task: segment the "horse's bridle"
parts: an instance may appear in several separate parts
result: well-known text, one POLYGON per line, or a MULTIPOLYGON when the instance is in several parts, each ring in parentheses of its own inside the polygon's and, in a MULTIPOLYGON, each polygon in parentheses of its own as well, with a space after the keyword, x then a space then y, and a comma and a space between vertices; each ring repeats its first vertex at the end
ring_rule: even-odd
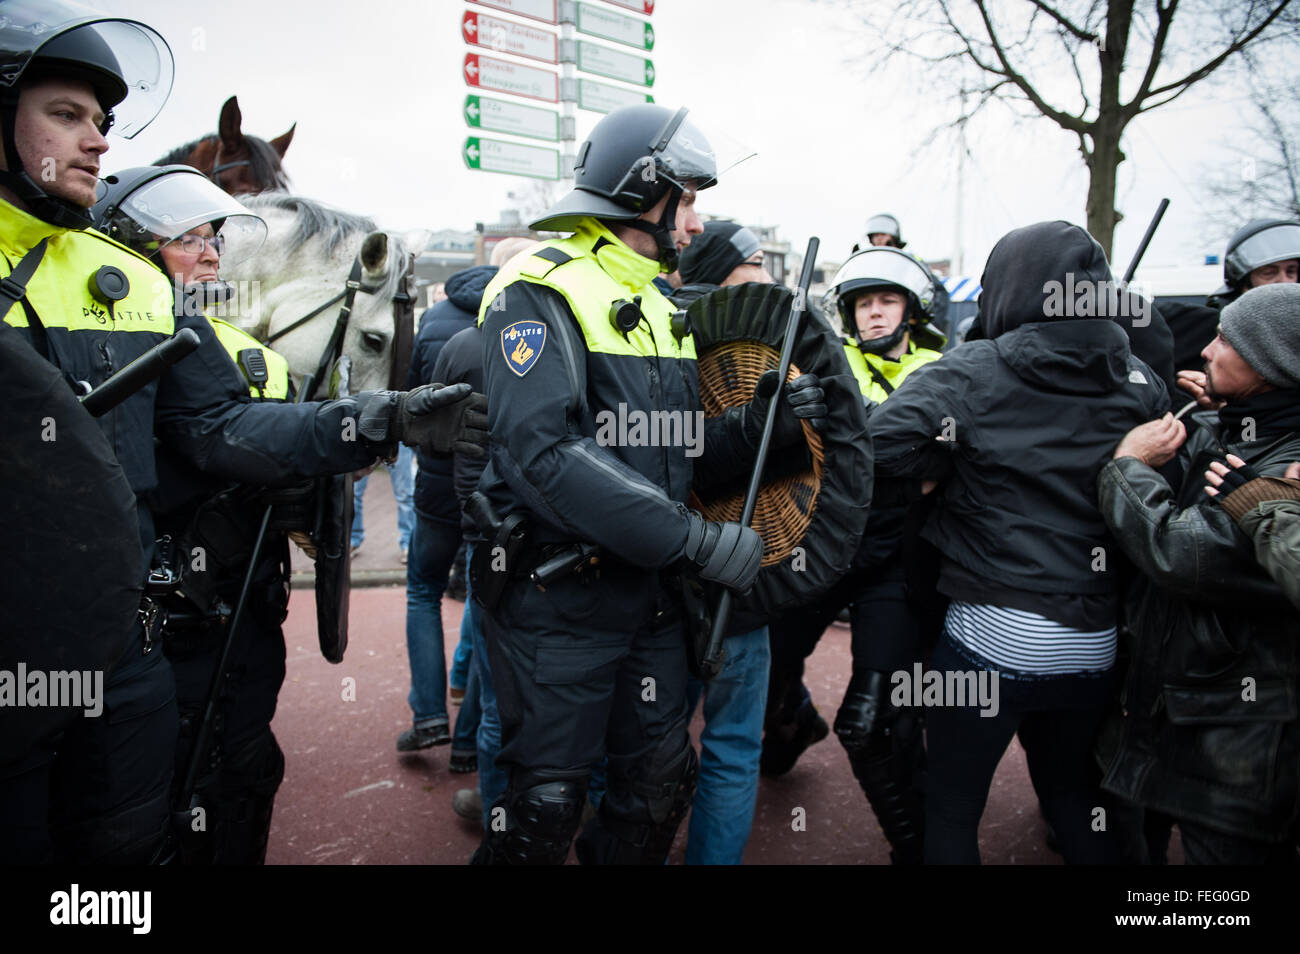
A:
MULTIPOLYGON (((359 252, 352 265, 344 289, 302 317, 264 339, 262 343, 267 346, 302 326, 339 301, 343 301, 334 329, 318 363, 315 373, 303 382, 303 387, 314 389, 317 382, 321 381, 331 365, 342 353, 343 341, 357 293, 374 294, 381 290, 381 286, 368 286, 361 283, 362 265, 359 252)), ((403 280, 392 297, 395 325, 400 308, 411 300, 406 290, 407 282, 403 280)), ((395 332, 392 346, 397 347, 397 336, 395 332)))
POLYGON ((216 155, 214 154, 213 166, 211 171, 206 174, 212 182, 220 187, 220 183, 218 177, 220 173, 230 169, 242 166, 251 166, 251 159, 245 159, 222 163, 218 165, 216 161, 216 155))

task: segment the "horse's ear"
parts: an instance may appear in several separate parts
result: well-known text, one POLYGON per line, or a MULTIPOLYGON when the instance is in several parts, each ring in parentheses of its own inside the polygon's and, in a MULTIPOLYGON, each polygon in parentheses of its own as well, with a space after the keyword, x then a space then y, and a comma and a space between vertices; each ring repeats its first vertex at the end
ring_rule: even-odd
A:
POLYGON ((369 277, 384 274, 388 256, 388 235, 380 230, 368 234, 363 241, 360 252, 360 258, 363 268, 369 277))
POLYGON ((269 143, 282 160, 293 138, 296 127, 296 121, 286 133, 272 139, 269 143))
POLYGON ((237 96, 231 96, 223 105, 219 116, 218 134, 222 142, 228 149, 239 145, 243 138, 241 130, 242 116, 237 100, 237 96))

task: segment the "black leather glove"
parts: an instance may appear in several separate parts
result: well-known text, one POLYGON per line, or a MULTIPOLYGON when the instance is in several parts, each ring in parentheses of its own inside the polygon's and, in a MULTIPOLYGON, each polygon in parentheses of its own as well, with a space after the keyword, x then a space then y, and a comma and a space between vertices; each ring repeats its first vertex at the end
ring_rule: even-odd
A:
POLYGON ((468 383, 447 386, 436 384, 425 385, 407 392, 381 391, 361 395, 358 431, 365 440, 379 444, 399 442, 428 451, 447 453, 455 452, 478 458, 486 455, 487 433, 486 400, 483 395, 473 393, 468 383))
MULTIPOLYGON (((828 412, 824 392, 816 375, 810 373, 799 376, 785 385, 785 399, 777 402, 777 417, 773 432, 773 447, 786 447, 803 440, 801 421, 808 420, 815 430, 821 431, 828 412)), ((771 369, 764 373, 756 383, 754 397, 744 409, 743 429, 746 438, 756 449, 760 442, 764 423, 772 397, 776 390, 777 370, 771 369)))
POLYGON ((737 593, 743 594, 751 588, 760 568, 763 551, 763 541, 756 531, 737 523, 707 522, 699 513, 691 512, 687 540, 680 555, 694 563, 699 569, 700 578, 723 585, 737 593))

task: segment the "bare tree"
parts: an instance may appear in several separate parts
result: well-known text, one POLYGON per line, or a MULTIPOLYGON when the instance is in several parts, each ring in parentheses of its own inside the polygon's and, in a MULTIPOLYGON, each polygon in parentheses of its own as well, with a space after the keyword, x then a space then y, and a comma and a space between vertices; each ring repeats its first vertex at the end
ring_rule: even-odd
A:
POLYGON ((1207 187, 1207 218, 1227 234, 1253 218, 1276 218, 1300 220, 1300 112, 1300 77, 1293 70, 1274 85, 1253 83, 1250 97, 1254 115, 1247 122, 1249 137, 1235 136, 1226 146, 1236 154, 1234 161, 1209 173, 1210 183, 1207 187))
POLYGON ((884 63, 902 57, 922 63, 928 82, 948 85, 961 107, 954 124, 961 124, 992 101, 1007 104, 1021 117, 1045 117, 1074 136, 1089 173, 1087 228, 1110 255, 1115 226, 1122 216, 1115 208, 1117 170, 1124 157, 1121 138, 1132 119, 1171 102, 1254 45, 1295 40, 1298 31, 1290 0, 1057 0, 903 0, 892 4, 863 0, 854 5, 866 26, 885 46, 884 63))

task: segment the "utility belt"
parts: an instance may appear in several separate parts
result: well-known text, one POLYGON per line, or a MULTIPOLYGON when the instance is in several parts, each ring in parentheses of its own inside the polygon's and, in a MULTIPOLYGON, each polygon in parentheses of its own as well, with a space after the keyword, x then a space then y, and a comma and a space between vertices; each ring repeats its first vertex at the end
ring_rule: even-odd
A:
MULTIPOLYGON (((210 497, 199 506, 186 527, 175 538, 164 536, 155 548, 155 563, 145 595, 162 609, 163 621, 153 620, 155 630, 165 630, 170 645, 183 649, 182 642, 201 642, 223 629, 233 611, 250 559, 261 516, 267 506, 273 507, 268 531, 286 532, 312 529, 317 507, 317 481, 312 481, 286 488, 269 489, 235 486, 210 497)), ((258 602, 279 603, 282 614, 287 608, 287 597, 283 592, 289 569, 281 548, 264 547, 261 560, 269 569, 254 579, 253 586, 266 591, 258 602)))
MULTIPOLYGON (((489 612, 494 611, 511 582, 527 581, 542 591, 556 582, 575 575, 587 585, 600 579, 602 574, 633 573, 644 574, 648 571, 610 556, 597 545, 584 542, 543 542, 536 540, 534 524, 526 514, 512 514, 503 519, 498 517, 484 495, 476 491, 466 502, 465 510, 485 539, 475 547, 469 570, 473 598, 489 612)), ((687 634, 688 660, 692 673, 697 675, 709 642, 712 625, 711 607, 717 598, 682 562, 659 573, 659 597, 655 609, 656 617, 681 613, 687 634)))

